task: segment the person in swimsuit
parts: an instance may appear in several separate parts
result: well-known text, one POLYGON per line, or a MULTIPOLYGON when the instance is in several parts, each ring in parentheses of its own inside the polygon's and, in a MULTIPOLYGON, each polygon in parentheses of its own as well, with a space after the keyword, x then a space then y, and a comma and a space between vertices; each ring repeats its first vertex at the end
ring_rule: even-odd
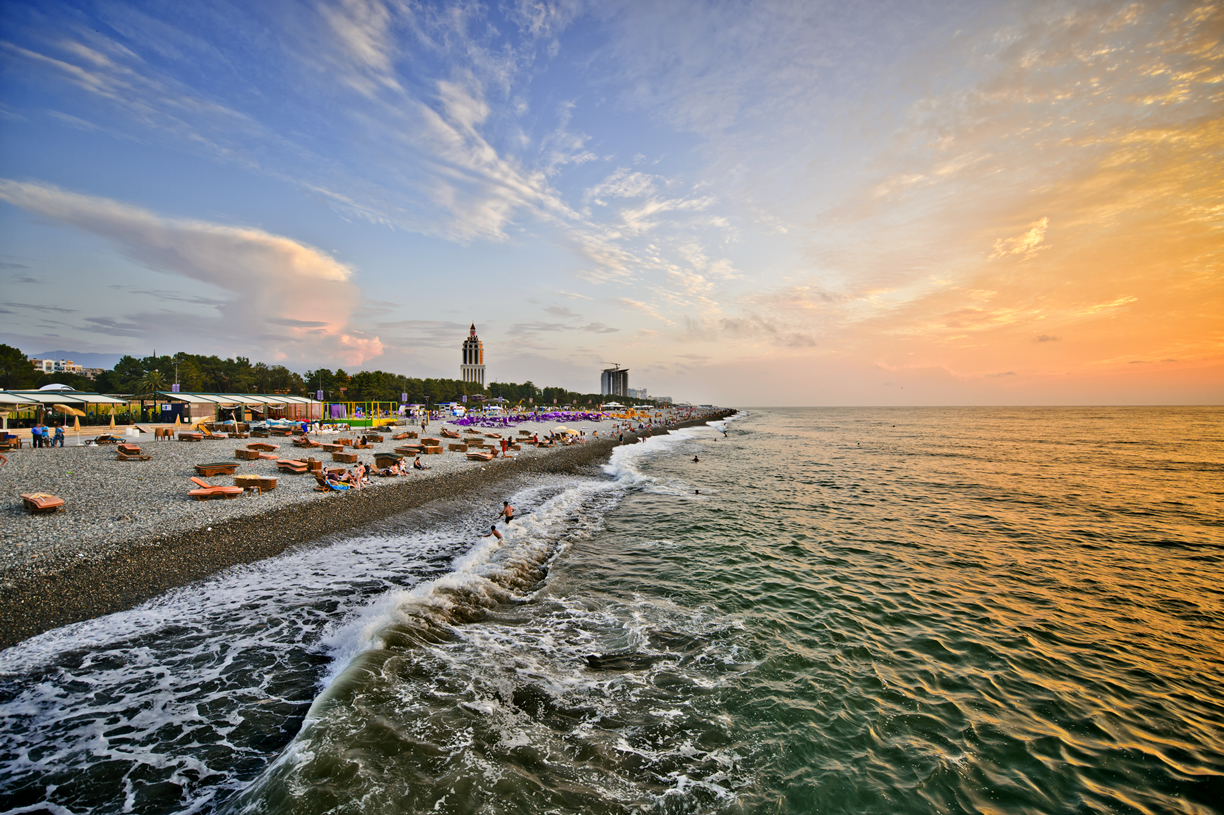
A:
POLYGON ((504 539, 500 533, 499 533, 495 526, 491 526, 489 534, 488 534, 481 537, 488 537, 493 536, 500 540, 504 539))
POLYGON ((503 504, 503 509, 500 514, 500 517, 503 517, 508 525, 513 520, 514 510, 512 506, 510 506, 508 502, 504 501, 503 504))

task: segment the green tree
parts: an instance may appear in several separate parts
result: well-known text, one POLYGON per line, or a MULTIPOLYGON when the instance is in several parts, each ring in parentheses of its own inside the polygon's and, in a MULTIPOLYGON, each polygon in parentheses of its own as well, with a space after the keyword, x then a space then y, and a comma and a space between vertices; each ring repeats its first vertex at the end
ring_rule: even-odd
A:
POLYGON ((34 387, 41 373, 33 368, 27 356, 18 349, 4 344, 0 344, 0 389, 30 389, 34 387))

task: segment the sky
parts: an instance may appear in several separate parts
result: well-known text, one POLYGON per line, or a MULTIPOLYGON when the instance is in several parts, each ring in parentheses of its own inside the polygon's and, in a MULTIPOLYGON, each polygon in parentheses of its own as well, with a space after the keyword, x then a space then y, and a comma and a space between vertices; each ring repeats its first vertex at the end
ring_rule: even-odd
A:
POLYGON ((0 2, 0 341, 33 353, 62 349, 83 353, 240 355, 303 372, 320 366, 458 379, 461 344, 473 322, 486 347, 487 381, 526 381, 595 393, 602 367, 628 367, 630 387, 697 403, 732 405, 1224 404, 1224 2, 755 1, 745 2, 525 0, 437 3, 378 0, 155 3, 0 2))

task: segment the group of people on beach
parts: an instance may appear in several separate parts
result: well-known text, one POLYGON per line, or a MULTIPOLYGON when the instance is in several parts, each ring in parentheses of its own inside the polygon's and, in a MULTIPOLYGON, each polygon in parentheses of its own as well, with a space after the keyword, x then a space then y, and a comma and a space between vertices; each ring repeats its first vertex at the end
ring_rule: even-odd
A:
POLYGON ((58 446, 63 447, 65 438, 63 426, 59 424, 55 425, 53 430, 44 423, 40 421, 31 428, 31 439, 32 447, 37 448, 58 446))
POLYGON ((402 461, 398 461, 387 467, 381 469, 374 466, 359 462, 352 468, 339 472, 328 472, 324 479, 336 485, 344 485, 352 489, 360 489, 371 484, 370 477, 374 475, 382 477, 391 477, 408 475, 411 470, 429 470, 429 466, 423 463, 419 455, 411 465, 402 461))

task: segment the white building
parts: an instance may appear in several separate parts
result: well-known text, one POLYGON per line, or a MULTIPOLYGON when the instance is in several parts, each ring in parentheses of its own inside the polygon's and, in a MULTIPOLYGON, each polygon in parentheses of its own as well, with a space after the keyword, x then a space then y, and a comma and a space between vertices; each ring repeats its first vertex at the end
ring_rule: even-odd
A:
POLYGON ((32 359, 29 360, 35 369, 45 374, 62 373, 83 374, 84 370, 83 366, 75 364, 72 360, 32 359))
POLYGON ((477 383, 482 389, 485 384, 485 369, 483 353, 483 344, 476 335, 474 323, 470 327, 470 336, 464 340, 462 348, 461 381, 477 383))

